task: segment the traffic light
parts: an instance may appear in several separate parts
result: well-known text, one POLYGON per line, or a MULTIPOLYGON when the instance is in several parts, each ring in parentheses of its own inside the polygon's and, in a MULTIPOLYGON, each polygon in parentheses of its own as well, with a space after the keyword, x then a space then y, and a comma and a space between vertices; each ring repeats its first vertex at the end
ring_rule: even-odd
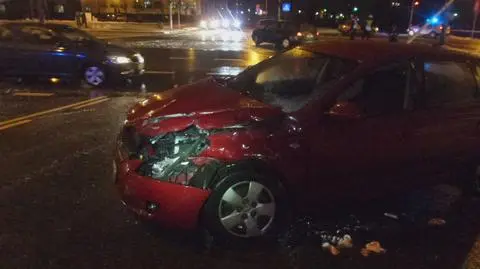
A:
POLYGON ((355 6, 353 9, 353 12, 357 12, 358 11, 358 7, 355 6))
POLYGON ((415 1, 414 4, 414 6, 417 6, 421 3, 419 1, 415 1))

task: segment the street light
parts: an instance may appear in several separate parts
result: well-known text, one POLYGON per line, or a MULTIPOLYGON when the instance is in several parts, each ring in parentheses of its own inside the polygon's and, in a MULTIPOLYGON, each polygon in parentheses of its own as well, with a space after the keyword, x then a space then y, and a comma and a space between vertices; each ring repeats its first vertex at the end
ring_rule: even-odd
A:
POLYGON ((409 29, 412 25, 414 11, 414 8, 418 6, 420 3, 419 1, 413 0, 412 1, 412 3, 410 9, 409 24, 408 23, 409 29))

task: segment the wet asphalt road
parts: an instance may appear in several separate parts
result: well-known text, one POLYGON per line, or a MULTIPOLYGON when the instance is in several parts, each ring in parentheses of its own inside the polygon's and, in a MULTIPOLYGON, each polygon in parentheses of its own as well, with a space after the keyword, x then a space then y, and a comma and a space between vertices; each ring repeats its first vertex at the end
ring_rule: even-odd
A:
MULTIPOLYGON (((238 249, 214 248, 206 253, 197 242, 195 234, 166 230, 139 222, 120 203, 112 181, 112 155, 115 137, 124 119, 124 114, 128 107, 142 98, 135 96, 101 97, 110 93, 112 89, 92 91, 79 88, 74 85, 52 85, 41 82, 18 84, 2 83, 2 89, 22 89, 28 91, 52 90, 56 94, 49 96, 16 96, 10 92, 0 97, 0 268, 225 268, 449 268, 480 268, 480 247, 478 239, 480 230, 479 201, 469 199, 457 204, 444 216, 447 221, 446 226, 424 229, 416 228, 380 217, 380 227, 362 238, 368 241, 378 239, 387 250, 386 254, 365 258, 360 255, 357 248, 344 252, 339 256, 333 257, 322 252, 319 242, 313 241, 289 252, 275 245, 254 245, 238 249), (298 254, 295 260, 289 254, 298 254)), ((147 92, 166 90, 176 84, 189 83, 210 73, 225 74, 236 72, 273 54, 269 47, 254 48, 245 40, 236 45, 228 44, 225 50, 221 42, 193 40, 189 34, 168 39, 141 41, 124 41, 126 45, 135 47, 145 55, 147 60, 147 73, 141 81, 145 83, 147 92), (213 50, 203 50, 208 44, 213 50), (176 44, 168 47, 163 43, 176 44)), ((141 93, 136 85, 115 90, 141 93)))

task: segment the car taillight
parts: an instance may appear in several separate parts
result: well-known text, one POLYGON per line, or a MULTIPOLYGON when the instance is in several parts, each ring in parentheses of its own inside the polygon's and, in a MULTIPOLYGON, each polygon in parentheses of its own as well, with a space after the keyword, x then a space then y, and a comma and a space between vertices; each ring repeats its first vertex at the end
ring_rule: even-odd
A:
POLYGON ((317 37, 319 34, 320 36, 320 32, 316 32, 317 37))

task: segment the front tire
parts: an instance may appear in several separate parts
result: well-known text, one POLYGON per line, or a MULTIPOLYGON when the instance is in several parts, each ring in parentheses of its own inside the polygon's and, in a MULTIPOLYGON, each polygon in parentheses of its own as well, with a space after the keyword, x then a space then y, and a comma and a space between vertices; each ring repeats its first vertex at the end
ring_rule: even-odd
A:
POLYGON ((224 176, 207 201, 204 207, 202 218, 207 230, 217 239, 221 241, 234 241, 259 238, 274 235, 281 225, 287 211, 284 196, 279 183, 266 176, 261 175, 252 171, 246 171, 244 172, 234 172, 224 176))
POLYGON ((106 82, 107 77, 105 69, 99 65, 88 65, 88 66, 84 68, 83 74, 83 78, 85 82, 89 85, 96 87, 100 87, 103 86, 106 82))
POLYGON ((260 47, 260 45, 262 42, 258 36, 254 35, 252 38, 254 43, 256 44, 254 45, 258 47, 259 45, 260 47))
POLYGON ((291 45, 291 43, 289 39, 287 38, 283 39, 279 44, 278 47, 284 49, 288 49, 291 45))

